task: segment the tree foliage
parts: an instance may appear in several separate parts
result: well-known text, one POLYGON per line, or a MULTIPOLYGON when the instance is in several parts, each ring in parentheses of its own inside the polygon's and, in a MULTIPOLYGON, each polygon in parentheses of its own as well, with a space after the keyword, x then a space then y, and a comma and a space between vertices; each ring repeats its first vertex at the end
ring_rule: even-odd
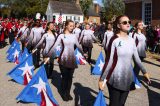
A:
POLYGON ((84 15, 85 17, 87 15, 89 8, 92 3, 92 0, 80 0, 80 5, 84 15))
POLYGON ((104 6, 102 10, 103 11, 102 16, 103 19, 106 20, 113 20, 111 19, 115 16, 118 16, 124 14, 125 7, 124 2, 123 0, 103 0, 104 4, 104 6))
POLYGON ((2 0, 0 3, 6 6, 4 7, 2 7, 1 10, 6 10, 1 12, 4 13, 1 15, 8 14, 9 14, 8 16, 19 18, 21 17, 25 17, 27 16, 32 17, 38 12, 42 13, 40 14, 45 14, 48 3, 48 0, 2 0), (7 8, 9 12, 10 10, 10 13, 6 13, 5 11, 6 11, 7 8))

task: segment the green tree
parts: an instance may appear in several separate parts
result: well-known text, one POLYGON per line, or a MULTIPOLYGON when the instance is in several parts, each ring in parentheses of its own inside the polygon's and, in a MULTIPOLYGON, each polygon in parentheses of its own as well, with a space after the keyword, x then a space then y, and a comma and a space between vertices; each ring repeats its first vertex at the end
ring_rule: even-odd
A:
POLYGON ((3 14, 1 15, 6 14, 6 11, 9 12, 7 14, 9 16, 10 16, 14 17, 19 18, 27 16, 33 16, 31 17, 35 16, 36 13, 39 12, 44 15, 46 11, 48 3, 49 0, 2 0, 1 2, 0 0, 0 4, 2 4, 6 6, 0 10, 5 10, 5 11, 2 11, 3 14))
POLYGON ((103 14, 102 15, 104 20, 111 20, 114 16, 118 16, 124 14, 125 7, 124 2, 124 0, 103 0, 104 4, 104 6, 102 10, 103 10, 103 14))
POLYGON ((90 6, 92 4, 92 0, 80 0, 80 5, 84 15, 86 17, 87 14, 90 6))
POLYGON ((34 15, 38 12, 42 14, 45 14, 47 8, 48 2, 48 0, 26 0, 27 2, 27 8, 25 10, 28 16, 29 15, 34 15))

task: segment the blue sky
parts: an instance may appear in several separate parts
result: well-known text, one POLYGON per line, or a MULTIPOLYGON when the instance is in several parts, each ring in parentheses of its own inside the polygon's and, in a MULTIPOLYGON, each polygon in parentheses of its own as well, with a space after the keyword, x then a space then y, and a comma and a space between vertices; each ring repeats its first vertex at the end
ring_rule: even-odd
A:
POLYGON ((103 6, 102 0, 93 0, 94 3, 98 3, 99 5, 103 6))

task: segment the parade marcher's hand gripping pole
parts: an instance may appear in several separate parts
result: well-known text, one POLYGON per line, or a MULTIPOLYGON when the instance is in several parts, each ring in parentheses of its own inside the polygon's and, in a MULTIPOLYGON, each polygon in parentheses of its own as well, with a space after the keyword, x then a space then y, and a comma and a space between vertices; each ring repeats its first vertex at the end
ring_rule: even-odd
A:
POLYGON ((99 84, 99 89, 103 91, 106 83, 107 81, 105 78, 104 81, 101 81, 100 79, 99 84))
POLYGON ((50 59, 49 56, 44 62, 45 65, 50 59))
POLYGON ((32 53, 32 54, 36 52, 37 50, 37 48, 33 50, 32 53))
POLYGON ((102 85, 103 89, 104 88, 107 81, 105 78, 102 85))

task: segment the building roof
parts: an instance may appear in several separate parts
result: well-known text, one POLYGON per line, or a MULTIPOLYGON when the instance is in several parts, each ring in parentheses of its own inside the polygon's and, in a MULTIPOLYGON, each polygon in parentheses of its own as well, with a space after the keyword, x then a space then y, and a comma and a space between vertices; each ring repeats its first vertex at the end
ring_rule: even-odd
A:
POLYGON ((51 9, 53 13, 60 13, 61 10, 62 12, 62 14, 72 14, 83 15, 83 13, 81 9, 80 5, 77 4, 73 2, 69 2, 55 1, 50 0, 49 3, 51 9))
POLYGON ((124 0, 125 3, 130 3, 137 2, 141 2, 143 0, 124 0))

